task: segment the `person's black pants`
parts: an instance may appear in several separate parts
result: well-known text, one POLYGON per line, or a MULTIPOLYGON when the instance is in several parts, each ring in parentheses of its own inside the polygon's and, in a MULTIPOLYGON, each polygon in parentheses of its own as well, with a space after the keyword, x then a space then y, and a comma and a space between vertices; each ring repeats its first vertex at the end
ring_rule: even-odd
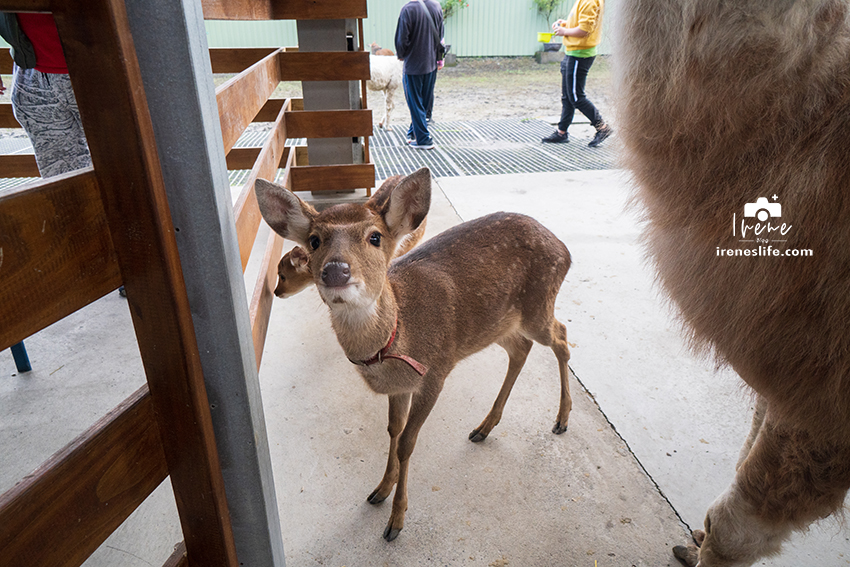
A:
POLYGON ((596 57, 579 58, 568 55, 561 61, 562 87, 562 114, 557 128, 565 133, 572 122, 576 108, 589 119, 591 124, 595 127, 601 123, 602 119, 598 110, 585 95, 585 86, 588 73, 596 57))

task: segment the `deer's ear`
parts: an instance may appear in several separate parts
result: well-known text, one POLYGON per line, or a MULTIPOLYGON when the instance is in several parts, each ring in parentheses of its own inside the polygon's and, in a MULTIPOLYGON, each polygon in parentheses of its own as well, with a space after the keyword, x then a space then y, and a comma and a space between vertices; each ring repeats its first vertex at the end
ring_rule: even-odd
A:
POLYGON ((289 260, 292 266, 298 271, 302 271, 306 268, 308 264, 309 258, 306 252, 300 247, 296 245, 289 253, 289 260))
POLYGON ((392 191, 387 202, 383 208, 383 217, 394 238, 398 239, 416 229, 426 217, 430 209, 431 191, 431 174, 428 168, 424 167, 411 174, 400 181, 392 191))
POLYGON ((311 206, 303 202, 299 198, 286 188, 263 179, 257 179, 254 187, 261 214, 265 220, 273 230, 282 236, 305 246, 311 222, 317 213, 311 206))

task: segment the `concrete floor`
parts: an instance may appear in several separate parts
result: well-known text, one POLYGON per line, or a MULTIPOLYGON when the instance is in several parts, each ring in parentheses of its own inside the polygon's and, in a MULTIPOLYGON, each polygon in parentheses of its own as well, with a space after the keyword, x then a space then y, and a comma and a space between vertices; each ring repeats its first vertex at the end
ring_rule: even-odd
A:
MULTIPOLYGON (((567 325, 572 352, 574 406, 569 431, 559 437, 550 433, 558 402, 557 364, 551 350, 535 345, 510 399, 501 423, 483 444, 471 444, 466 436, 488 412, 506 371, 507 355, 494 346, 458 365, 422 431, 411 464, 408 515, 401 536, 389 545, 381 537, 391 503, 372 506, 365 500, 382 476, 388 443, 385 398, 371 393, 342 353, 331 330, 327 311, 313 288, 287 300, 275 300, 260 377, 288 566, 374 566, 460 565, 481 566, 678 566, 669 549, 687 540, 686 525, 700 528, 705 509, 731 480, 738 449, 747 432, 752 401, 731 372, 714 370, 710 361, 695 359, 685 348, 677 323, 656 293, 638 241, 639 227, 634 215, 624 210, 629 186, 620 170, 446 178, 436 180, 428 234, 495 210, 529 213, 555 232, 570 247, 574 263, 558 299, 556 315, 567 325)), ((144 380, 126 304, 116 292, 25 341, 35 370, 18 375, 9 352, 0 353, 0 491, 4 491, 135 390, 144 380)), ((173 499, 167 482, 87 563, 88 567, 161 565, 180 536, 173 499)), ((782 556, 758 564, 777 567, 850 565, 850 533, 833 519, 793 539, 782 556)))

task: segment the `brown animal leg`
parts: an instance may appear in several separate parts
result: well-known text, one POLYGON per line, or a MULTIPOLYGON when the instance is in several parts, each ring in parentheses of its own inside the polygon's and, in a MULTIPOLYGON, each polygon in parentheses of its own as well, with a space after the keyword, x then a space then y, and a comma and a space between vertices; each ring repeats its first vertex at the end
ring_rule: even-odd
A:
POLYGON ((398 477, 396 491, 394 497, 391 515, 383 534, 385 541, 392 541, 397 537, 404 524, 404 519, 408 504, 407 484, 409 460, 417 440, 419 431, 433 408, 442 388, 442 382, 444 375, 437 380, 433 380, 424 386, 422 390, 413 394, 411 405, 407 421, 399 438, 397 449, 398 461, 398 477))
POLYGON ((377 504, 385 500, 391 492, 398 478, 399 465, 397 452, 399 436, 405 427, 411 398, 410 394, 388 395, 389 405, 388 430, 390 437, 390 443, 387 466, 384 476, 378 486, 368 497, 367 501, 372 504, 377 504))
POLYGON ((532 341, 517 334, 509 337, 498 343, 507 351, 509 358, 509 366, 503 384, 491 410, 481 424, 469 434, 469 439, 473 442, 482 442, 500 421, 504 407, 519 373, 522 368, 533 345, 532 341))
POLYGON ((570 354, 567 336, 566 327, 556 319, 552 318, 552 322, 545 335, 533 337, 536 341, 552 349, 558 360, 561 386, 559 410, 556 423, 551 431, 556 434, 560 434, 568 430, 568 421, 572 406, 572 402, 569 387, 569 366, 570 354))
POLYGON ((729 567, 748 566, 761 557, 778 552, 782 543, 794 529, 827 516, 841 506, 850 484, 850 473, 846 466, 850 456, 848 440, 839 438, 825 439, 817 432, 803 431, 773 420, 769 411, 765 417, 753 447, 742 464, 732 485, 709 508, 705 522, 706 537, 699 554, 699 567, 729 567))

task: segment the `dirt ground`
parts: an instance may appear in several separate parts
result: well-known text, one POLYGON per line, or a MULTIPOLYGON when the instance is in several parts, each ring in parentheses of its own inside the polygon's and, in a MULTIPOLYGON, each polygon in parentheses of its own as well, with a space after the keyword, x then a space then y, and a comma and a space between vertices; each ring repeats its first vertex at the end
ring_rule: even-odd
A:
MULTIPOLYGON (((435 93, 434 121, 515 119, 559 116, 561 111, 560 67, 558 63, 539 64, 531 57, 489 57, 485 58, 459 58, 457 66, 447 67, 438 72, 435 93)), ((586 89, 588 96, 605 118, 612 113, 612 75, 610 61, 604 56, 596 59, 588 77, 586 89)), ((409 124, 410 117, 401 92, 395 98, 396 105, 390 120, 392 124, 409 124)), ((367 92, 367 99, 376 124, 383 115, 385 104, 381 93, 367 92)), ((301 96, 300 83, 282 83, 274 97, 301 96)))

